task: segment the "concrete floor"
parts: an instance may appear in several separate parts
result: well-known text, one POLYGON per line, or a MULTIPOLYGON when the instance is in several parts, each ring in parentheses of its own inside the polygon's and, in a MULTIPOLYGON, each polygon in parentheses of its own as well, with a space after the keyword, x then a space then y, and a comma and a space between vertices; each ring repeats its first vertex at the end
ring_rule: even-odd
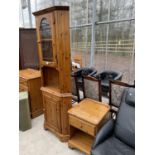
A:
POLYGON ((83 153, 75 149, 73 150, 69 148, 67 143, 64 143, 60 142, 58 138, 53 134, 47 130, 46 132, 43 128, 44 115, 39 116, 39 117, 32 119, 32 128, 24 132, 20 131, 19 132, 19 154, 22 155, 84 155, 83 153))
MULTIPOLYGON (((21 131, 19 131, 19 154, 22 155, 83 155, 85 154, 75 149, 73 150, 69 148, 67 143, 64 143, 60 142, 58 138, 52 133, 47 130, 44 130, 43 125, 44 120, 44 116, 42 115, 33 119, 32 120, 32 128, 28 130, 23 132, 21 131)), ((108 99, 104 97, 102 97, 102 101, 108 103, 108 99)), ((74 103, 74 105, 72 106, 74 106, 78 103, 74 103)), ((81 93, 80 91, 80 95, 82 95, 81 93)))

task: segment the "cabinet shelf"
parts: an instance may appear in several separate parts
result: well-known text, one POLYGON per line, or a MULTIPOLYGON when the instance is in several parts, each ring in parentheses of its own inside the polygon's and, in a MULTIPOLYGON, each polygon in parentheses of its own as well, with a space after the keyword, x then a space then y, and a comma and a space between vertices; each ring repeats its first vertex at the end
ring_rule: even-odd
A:
POLYGON ((52 39, 41 39, 40 41, 36 41, 39 43, 46 42, 52 42, 52 39))
POLYGON ((56 68, 57 66, 56 62, 44 61, 42 61, 42 65, 44 66, 56 68))
POLYGON ((83 132, 78 130, 68 142, 69 147, 74 148, 76 148, 83 152, 87 154, 90 154, 91 146, 93 142, 94 138, 91 136, 83 132))

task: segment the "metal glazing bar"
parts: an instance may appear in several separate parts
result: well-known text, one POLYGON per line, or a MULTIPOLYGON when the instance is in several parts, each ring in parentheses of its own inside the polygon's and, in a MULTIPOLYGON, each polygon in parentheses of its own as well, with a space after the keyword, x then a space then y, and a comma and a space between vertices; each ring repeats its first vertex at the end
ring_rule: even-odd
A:
POLYGON ((20 3, 21 15, 23 26, 24 27, 25 27, 24 16, 22 6, 21 1, 20 3))
POLYGON ((35 0, 35 11, 37 11, 37 0, 35 0))
POLYGON ((30 28, 32 28, 32 17, 31 8, 31 4, 30 0, 28 0, 28 8, 29 20, 30 28))
MULTIPOLYGON (((96 25, 105 24, 115 23, 120 22, 125 22, 129 21, 129 22, 136 19, 132 18, 129 18, 131 19, 126 19, 114 20, 102 22, 95 22, 96 25)), ((75 26, 71 26, 70 29, 78 28, 85 27, 92 26, 92 23, 88 23, 88 24, 77 25, 75 26)))
POLYGON ((92 26, 92 24, 90 23, 81 25, 71 26, 70 29, 75 29, 83 27, 92 26))
MULTIPOLYGON (((105 55, 106 53, 105 58, 105 66, 104 64, 105 69, 107 69, 107 65, 108 59, 107 61, 108 57, 107 59, 108 50, 108 46, 109 36, 109 24, 107 24, 107 28, 106 39, 106 51, 105 55)), ((108 9, 108 22, 110 19, 110 0, 109 0, 108 9)))
POLYGON ((55 4, 55 0, 52 0, 53 4, 54 7, 55 4))
POLYGON ((119 22, 124 22, 129 21, 129 22, 136 19, 132 18, 129 18, 131 19, 126 19, 114 20, 102 22, 96 22, 97 25, 102 24, 107 24, 119 22))
MULTIPOLYGON (((85 43, 86 41, 85 46, 85 51, 84 55, 85 67, 87 63, 86 62, 87 57, 88 43, 88 29, 86 26, 85 31, 85 43)), ((88 9, 88 1, 90 0, 87 0, 86 7, 87 7, 86 10, 86 21, 88 24, 88 12, 89 14, 88 9)))
POLYGON ((92 24, 92 32, 91 45, 91 49, 90 62, 90 66, 91 68, 94 64, 94 52, 95 48, 94 50, 95 44, 95 27, 96 25, 95 24, 96 20, 95 22, 96 18, 96 0, 93 0, 93 11, 92 24))

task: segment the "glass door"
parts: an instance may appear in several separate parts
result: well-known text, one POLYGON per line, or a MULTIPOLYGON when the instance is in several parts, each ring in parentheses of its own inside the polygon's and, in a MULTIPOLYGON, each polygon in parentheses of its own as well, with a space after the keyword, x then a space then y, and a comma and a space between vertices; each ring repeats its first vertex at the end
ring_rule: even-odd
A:
POLYGON ((42 57, 43 61, 47 61, 52 62, 53 60, 53 56, 52 41, 52 36, 50 24, 48 22, 46 18, 44 18, 41 20, 40 29, 41 41, 42 57))

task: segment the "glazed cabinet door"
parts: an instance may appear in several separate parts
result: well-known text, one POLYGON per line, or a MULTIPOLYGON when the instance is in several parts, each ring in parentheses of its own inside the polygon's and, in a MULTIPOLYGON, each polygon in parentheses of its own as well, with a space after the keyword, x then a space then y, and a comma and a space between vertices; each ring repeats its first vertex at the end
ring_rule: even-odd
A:
POLYGON ((44 95, 44 103, 45 123, 53 129, 60 132, 61 131, 60 122, 60 102, 52 99, 52 97, 44 95))
POLYGON ((55 26, 54 15, 53 13, 51 14, 42 15, 36 19, 37 32, 38 44, 39 53, 40 61, 41 64, 46 66, 57 67, 57 56, 55 50, 56 52, 55 41, 55 26))

